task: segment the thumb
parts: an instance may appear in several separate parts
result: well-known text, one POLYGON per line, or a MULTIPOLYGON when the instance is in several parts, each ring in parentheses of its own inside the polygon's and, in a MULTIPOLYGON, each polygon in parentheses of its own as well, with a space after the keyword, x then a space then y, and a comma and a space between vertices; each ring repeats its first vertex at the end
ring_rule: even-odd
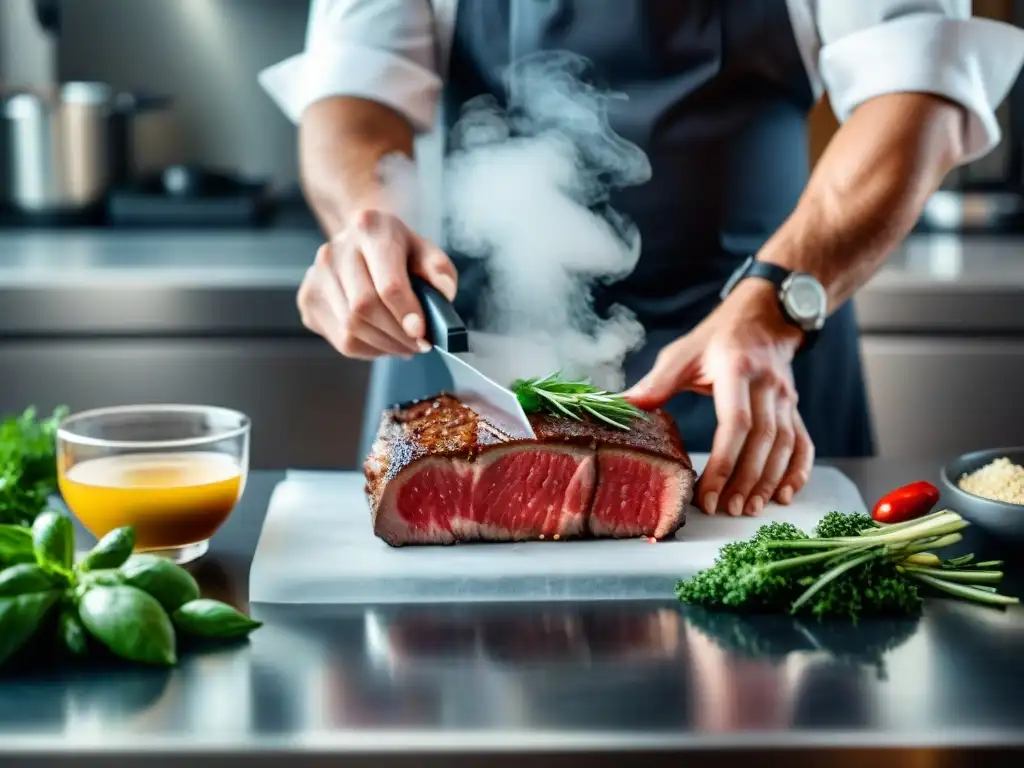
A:
POLYGON ((409 266, 410 272, 424 279, 442 293, 449 301, 453 301, 457 293, 458 281, 457 271, 453 263, 446 253, 434 244, 426 240, 420 240, 412 251, 409 266))
POLYGON ((662 406, 677 393, 684 390, 694 388, 697 357, 693 353, 691 344, 684 338, 663 349, 659 354, 651 371, 631 387, 622 393, 625 399, 643 410, 651 410, 662 406))

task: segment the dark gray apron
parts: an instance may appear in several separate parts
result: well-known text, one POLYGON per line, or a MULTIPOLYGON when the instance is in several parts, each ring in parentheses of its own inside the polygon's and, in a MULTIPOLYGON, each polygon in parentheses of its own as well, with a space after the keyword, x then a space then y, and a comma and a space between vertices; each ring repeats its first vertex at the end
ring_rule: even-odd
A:
MULTIPOLYGON (((645 346, 625 361, 627 385, 648 373, 660 348, 695 327, 714 307, 725 280, 747 255, 756 252, 792 211, 808 179, 807 115, 813 104, 813 92, 793 34, 785 0, 460 0, 445 95, 446 114, 453 123, 464 101, 487 92, 502 100, 502 71, 514 58, 541 50, 566 50, 588 58, 600 83, 630 99, 610 105, 611 128, 646 151, 654 172, 649 183, 613 192, 610 204, 638 224, 642 239, 642 254, 634 273, 595 296, 598 308, 616 302, 633 310, 648 330, 645 346)), ((821 457, 870 456, 873 446, 853 307, 848 303, 830 317, 813 349, 793 362, 800 411, 821 457)), ((434 354, 407 361, 386 359, 375 362, 366 409, 363 440, 364 455, 385 406, 430 395, 451 385, 446 370, 434 354)), ((716 424, 712 398, 684 392, 668 403, 690 451, 709 452, 716 424)), ((488 286, 483 263, 451 254, 460 270, 460 293, 455 304, 469 323, 488 286)))

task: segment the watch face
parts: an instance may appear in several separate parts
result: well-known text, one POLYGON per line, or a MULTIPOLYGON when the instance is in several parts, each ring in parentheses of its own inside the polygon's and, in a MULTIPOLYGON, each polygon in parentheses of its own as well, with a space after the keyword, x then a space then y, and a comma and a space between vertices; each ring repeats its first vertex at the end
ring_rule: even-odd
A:
POLYGON ((783 298, 787 311, 794 320, 802 325, 816 327, 823 321, 827 308, 827 297, 821 284, 812 276, 803 274, 792 274, 788 281, 783 292, 783 298))

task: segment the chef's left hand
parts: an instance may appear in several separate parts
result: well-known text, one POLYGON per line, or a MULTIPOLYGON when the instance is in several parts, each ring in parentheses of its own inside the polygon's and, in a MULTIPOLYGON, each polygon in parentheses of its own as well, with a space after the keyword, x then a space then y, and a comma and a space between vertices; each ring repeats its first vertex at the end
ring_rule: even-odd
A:
POLYGON ((814 446, 798 412, 791 363, 802 340, 802 332, 784 320, 772 285, 752 278, 742 282, 697 328, 660 351, 652 371, 624 394, 633 404, 648 410, 662 405, 678 392, 693 391, 713 395, 718 423, 706 469, 701 477, 695 501, 710 515, 721 509, 733 515, 758 515, 770 499, 786 505, 807 482, 814 459, 814 446))

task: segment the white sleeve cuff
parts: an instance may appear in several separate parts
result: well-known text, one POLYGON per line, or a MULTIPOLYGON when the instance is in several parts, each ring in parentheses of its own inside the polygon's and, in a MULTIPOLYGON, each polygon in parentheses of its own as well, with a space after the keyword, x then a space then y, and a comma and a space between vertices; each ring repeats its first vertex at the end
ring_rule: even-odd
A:
POLYGON ((291 121, 298 124, 304 110, 316 101, 332 96, 352 96, 373 100, 393 109, 408 119, 418 134, 433 130, 441 81, 437 74, 402 57, 377 49, 347 43, 339 46, 313 48, 262 70, 258 75, 259 82, 291 121))
POLYGON ((921 14, 900 18, 852 33, 824 46, 820 54, 820 72, 837 118, 844 122, 857 107, 875 96, 900 92, 924 92, 943 96, 963 106, 970 117, 965 139, 965 164, 984 156, 1000 142, 1001 132, 994 110, 1004 100, 1015 81, 1024 60, 1024 31, 1010 25, 981 18, 953 19, 937 14, 921 14))

